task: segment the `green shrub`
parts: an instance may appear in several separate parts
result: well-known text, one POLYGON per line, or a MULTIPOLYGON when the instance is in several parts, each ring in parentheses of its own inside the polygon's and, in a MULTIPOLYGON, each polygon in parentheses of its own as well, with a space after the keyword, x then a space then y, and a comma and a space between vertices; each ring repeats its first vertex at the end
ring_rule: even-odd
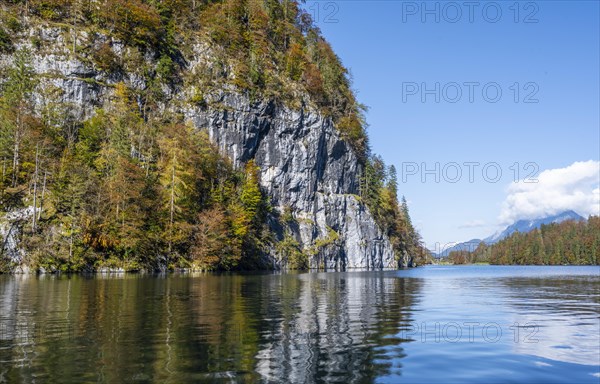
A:
POLYGON ((109 43, 103 43, 98 49, 94 51, 92 57, 96 65, 100 70, 111 73, 120 71, 121 69, 117 56, 111 48, 109 43))
POLYGON ((14 48, 9 32, 8 34, 4 29, 0 28, 0 53, 9 53, 13 52, 14 48))

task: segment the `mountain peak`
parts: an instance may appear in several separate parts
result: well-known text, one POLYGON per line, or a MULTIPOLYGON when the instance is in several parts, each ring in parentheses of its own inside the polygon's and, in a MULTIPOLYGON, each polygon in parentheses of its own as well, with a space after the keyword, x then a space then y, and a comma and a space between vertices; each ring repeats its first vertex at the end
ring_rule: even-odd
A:
POLYGON ((572 210, 568 210, 554 216, 557 217, 569 217, 575 219, 581 220, 585 218, 583 217, 572 210))
POLYGON ((490 244, 495 243, 509 236, 515 232, 528 232, 534 229, 539 228, 543 225, 547 225, 553 223, 560 223, 564 221, 571 220, 580 221, 586 219, 572 210, 568 210, 560 213, 544 217, 533 219, 523 219, 519 220, 505 228, 504 230, 496 233, 484 239, 484 243, 490 244))

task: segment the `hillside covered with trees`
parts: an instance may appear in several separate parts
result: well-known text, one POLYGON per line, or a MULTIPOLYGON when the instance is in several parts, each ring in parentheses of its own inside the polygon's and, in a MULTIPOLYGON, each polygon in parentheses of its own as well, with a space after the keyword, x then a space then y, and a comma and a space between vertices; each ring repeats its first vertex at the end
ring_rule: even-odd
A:
MULTIPOLYGON (((0 271, 11 271, 15 262, 5 252, 17 236, 26 253, 25 263, 33 269, 76 271, 113 267, 127 270, 187 268, 217 270, 268 268, 262 256, 270 250, 290 247, 276 239, 265 224, 273 212, 267 195, 261 190, 258 169, 252 160, 239 170, 213 145, 205 131, 191 127, 172 105, 205 107, 208 93, 229 88, 258 99, 268 99, 294 107, 307 100, 332 122, 360 159, 363 170, 358 198, 368 206, 380 227, 389 238, 397 256, 425 257, 426 252, 410 220, 406 200, 399 204, 396 171, 370 152, 363 113, 365 109, 354 97, 348 72, 299 4, 286 0, 165 0, 14 0, 0 2, 0 153, 1 160, 0 191, 4 243, 0 260, 0 271), (52 52, 58 40, 72 56, 112 78, 137 77, 147 85, 142 90, 130 88, 122 81, 101 85, 112 89, 111 103, 98 107, 90 117, 74 114, 71 106, 57 101, 62 90, 53 86, 52 79, 35 73, 31 52, 52 52), (210 47, 211 65, 192 72, 185 70, 200 47, 210 47), (40 27, 60 30, 60 37, 50 37, 38 32, 40 27), (177 94, 187 95, 184 101, 177 94)), ((284 264, 291 268, 306 269, 313 250, 300 249, 284 264)), ((98 80, 86 78, 91 87, 98 80)))
POLYGON ((495 244, 489 245, 482 243, 473 251, 452 251, 448 256, 448 260, 455 264, 486 263, 494 264, 533 265, 600 265, 600 216, 590 216, 587 221, 567 221, 545 225, 526 233, 517 232, 495 244))

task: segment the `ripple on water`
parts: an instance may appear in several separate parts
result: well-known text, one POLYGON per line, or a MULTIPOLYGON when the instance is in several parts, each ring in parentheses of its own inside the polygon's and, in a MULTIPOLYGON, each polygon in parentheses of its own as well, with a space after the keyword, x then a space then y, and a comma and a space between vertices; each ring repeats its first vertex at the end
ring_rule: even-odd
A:
POLYGON ((371 382, 498 382, 588 382, 597 384, 600 370, 600 279, 597 268, 483 267, 440 268, 429 267, 413 270, 380 272, 258 275, 144 276, 133 278, 87 278, 19 279, 0 275, 0 378, 10 382, 121 381, 198 382, 371 382), (484 325, 497 325, 501 332, 497 338, 481 333, 484 325), (449 324, 460 327, 460 335, 449 324))

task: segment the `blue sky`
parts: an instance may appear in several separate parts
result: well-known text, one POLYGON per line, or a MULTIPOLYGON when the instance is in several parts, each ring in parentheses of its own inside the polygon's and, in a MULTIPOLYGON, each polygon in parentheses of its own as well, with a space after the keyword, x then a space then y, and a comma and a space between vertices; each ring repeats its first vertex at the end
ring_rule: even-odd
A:
POLYGON ((498 230, 505 221, 524 215, 535 216, 536 209, 524 209, 523 205, 540 202, 539 214, 571 206, 577 210, 594 211, 598 194, 596 172, 600 155, 599 87, 600 11, 598 1, 555 1, 519 2, 517 15, 514 1, 474 2, 471 10, 464 2, 344 1, 309 1, 305 5, 352 75, 359 100, 370 108, 367 117, 372 149, 399 170, 400 190, 409 200, 412 217, 428 246, 484 237, 498 230), (531 191, 514 184, 516 162, 520 169, 519 180, 534 170, 537 175, 546 170, 548 184, 538 185, 531 191), (582 177, 574 177, 569 186, 561 185, 564 173, 554 170, 590 160, 595 161, 567 171, 583 170, 582 177), (555 204, 547 194, 548 185, 557 188, 554 195, 571 194, 573 199, 555 204), (433 173, 421 179, 422 163, 434 171, 436 161, 440 164, 440 182, 435 182, 433 173), (434 91, 438 82, 440 103, 436 103, 434 94, 422 94, 423 86, 434 91), (471 183, 465 161, 478 163, 471 183), (463 174, 456 183, 448 182, 457 177, 455 166, 444 166, 451 162, 458 164, 463 174), (472 104, 468 96, 470 82, 475 83, 472 104), (502 169, 502 177, 494 183, 496 168, 502 169), (493 102, 497 88, 503 92, 498 101, 493 102), (457 98, 457 89, 463 93, 458 102, 449 102, 457 98), (582 202, 581 194, 593 195, 582 202), (487 100, 483 94, 483 86, 487 85, 487 100), (489 164, 485 178, 482 167, 489 164), (523 169, 530 162, 536 165, 523 169))

